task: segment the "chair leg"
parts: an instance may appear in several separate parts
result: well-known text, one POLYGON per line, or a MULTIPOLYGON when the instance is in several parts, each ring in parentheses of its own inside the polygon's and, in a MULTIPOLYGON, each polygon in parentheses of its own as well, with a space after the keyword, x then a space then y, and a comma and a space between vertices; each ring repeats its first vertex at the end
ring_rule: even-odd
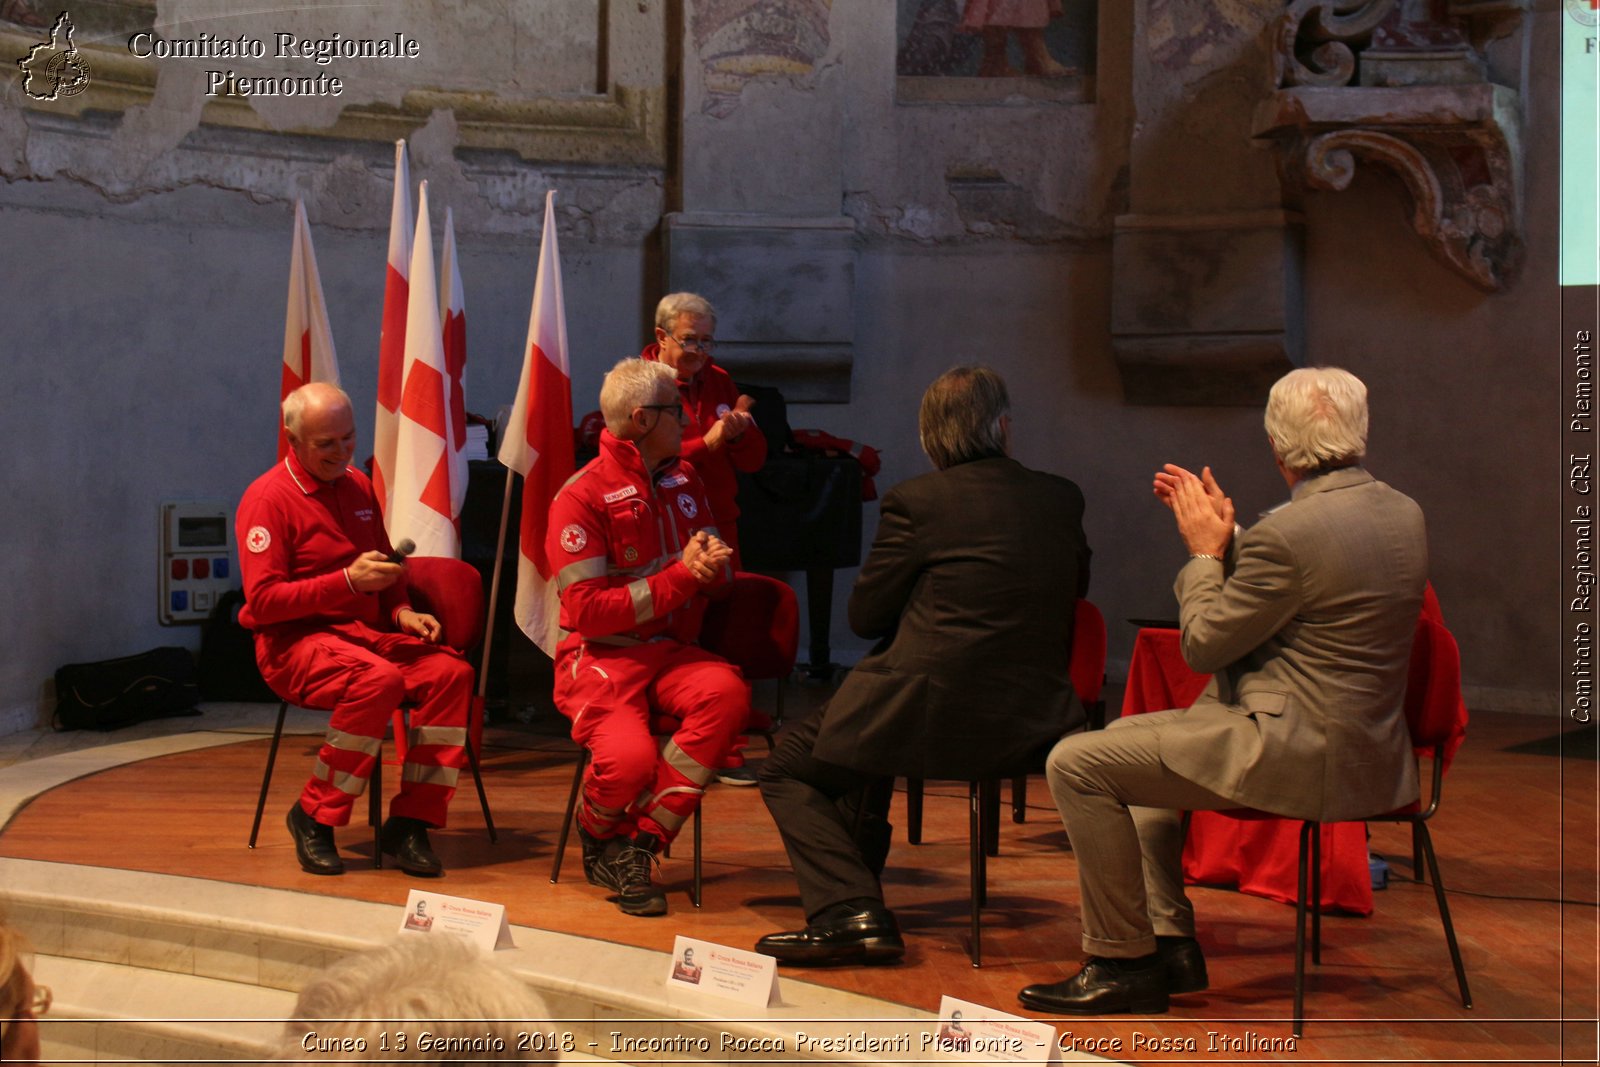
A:
POLYGON ((981 967, 981 916, 980 911, 986 891, 986 857, 983 836, 983 806, 980 782, 972 781, 969 785, 969 882, 970 903, 969 932, 972 964, 975 969, 981 967))
POLYGON ((491 812, 487 800, 477 755, 472 744, 469 732, 464 745, 477 794, 485 821, 489 840, 493 843, 497 843, 497 834, 491 812))
POLYGON ((1413 824, 1415 831, 1420 831, 1419 837, 1432 881, 1442 924, 1455 971, 1464 1008, 1470 1009, 1472 1005, 1469 987, 1448 907, 1445 890, 1443 886, 1436 855, 1431 840, 1431 835, 1424 823, 1418 822, 1413 824))
POLYGON ((998 779, 991 779, 980 783, 979 793, 981 805, 984 851, 986 856, 997 856, 999 852, 999 835, 1000 783, 998 779))
POLYGON ((1302 1036, 1304 1028, 1305 953, 1306 949, 1306 911, 1308 896, 1308 866, 1311 837, 1315 823, 1308 821, 1302 823, 1299 846, 1297 907, 1296 912, 1296 961, 1292 1036, 1298 1038, 1302 1036))
POLYGON ((589 760, 589 752, 587 748, 580 747, 565 812, 554 855, 551 878, 553 884, 558 882, 565 851, 574 819, 576 806, 581 788, 582 779, 589 760))
POLYGON ((922 844, 923 790, 924 783, 922 779, 907 778, 907 841, 914 846, 922 844))
POLYGON ((701 808, 696 806, 693 816, 693 855, 692 859, 693 875, 693 903, 696 908, 701 908, 703 900, 702 858, 702 831, 701 808))
POLYGON ((784 691, 788 677, 781 677, 776 680, 777 689, 776 693, 774 727, 781 727, 784 721, 784 691))
POLYGON ((1013 778, 1011 792, 1012 820, 1013 824, 1022 824, 1026 822, 1026 811, 1028 780, 1027 775, 1020 775, 1013 778))
POLYGON ((373 769, 367 785, 368 801, 368 820, 373 833, 374 859, 374 869, 383 869, 383 855, 381 845, 381 828, 382 822, 383 790, 382 754, 380 741, 380 751, 375 759, 373 769))
POLYGON ((1424 880, 1425 875, 1422 840, 1425 829, 1425 824, 1415 821, 1412 825, 1412 865, 1413 877, 1420 882, 1424 880))
POLYGON ((1311 910, 1312 932, 1311 946, 1312 952, 1312 962, 1317 965, 1321 964, 1320 946, 1321 888, 1321 824, 1313 824, 1311 843, 1311 882, 1312 894, 1309 900, 1311 910))
POLYGON ((247 847, 254 849, 256 844, 265 804, 285 721, 288 701, 281 701, 263 777, 257 805, 247 847))

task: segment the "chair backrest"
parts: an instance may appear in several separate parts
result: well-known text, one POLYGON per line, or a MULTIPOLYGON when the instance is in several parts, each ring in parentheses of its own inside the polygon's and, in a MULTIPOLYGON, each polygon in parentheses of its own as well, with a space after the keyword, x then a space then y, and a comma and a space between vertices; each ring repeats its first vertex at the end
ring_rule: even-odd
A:
POLYGON ((1412 649, 1405 700, 1405 712, 1413 744, 1418 750, 1447 749, 1465 731, 1466 715, 1461 699, 1459 650, 1454 638, 1442 624, 1425 614, 1418 620, 1412 649))
POLYGON ((444 643, 459 651, 466 652, 478 644, 484 632, 485 614, 482 577, 475 567, 459 559, 413 556, 408 559, 406 567, 411 604, 417 610, 434 615, 441 622, 444 643))
POLYGON ((1107 630, 1102 614, 1094 604, 1086 599, 1078 599, 1076 603, 1073 641, 1069 664, 1069 671, 1074 690, 1083 704, 1092 704, 1099 699, 1104 680, 1107 651, 1107 630))
POLYGON ((734 577, 728 596, 709 603, 701 628, 699 644, 739 667, 747 680, 768 680, 787 677, 794 668, 798 648, 799 618, 797 596, 786 583, 763 575, 739 571, 734 577))

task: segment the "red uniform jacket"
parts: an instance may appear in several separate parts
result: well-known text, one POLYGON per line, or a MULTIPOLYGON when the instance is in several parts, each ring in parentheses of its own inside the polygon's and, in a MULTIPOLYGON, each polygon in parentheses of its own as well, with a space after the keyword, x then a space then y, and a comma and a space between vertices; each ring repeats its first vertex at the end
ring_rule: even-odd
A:
POLYGON ((696 595, 704 588, 681 560, 684 545, 698 528, 717 533, 701 481, 691 465, 680 461, 649 477, 636 446, 603 431, 600 440, 600 455, 571 478, 552 501, 545 552, 556 570, 561 603, 562 652, 588 639, 610 644, 632 644, 662 636, 690 644, 698 638, 705 601, 696 595))
MULTIPOLYGON (((681 458, 693 466, 702 480, 716 520, 731 527, 739 515, 735 470, 752 473, 761 469, 766 459, 767 443, 759 428, 753 425, 737 439, 714 451, 704 445, 704 436, 726 411, 736 404, 739 394, 731 376, 709 359, 689 382, 679 382, 680 395, 690 422, 683 432, 681 458)), ((659 344, 653 342, 641 352, 640 358, 659 362, 659 344)))
POLYGON ((239 621, 257 634, 258 651, 269 636, 296 638, 310 630, 341 622, 358 621, 378 630, 393 630, 396 611, 409 605, 404 578, 375 595, 355 591, 343 570, 365 551, 393 552, 369 481, 363 473, 351 467, 331 486, 308 474, 292 452, 245 490, 235 519, 245 603, 239 621))

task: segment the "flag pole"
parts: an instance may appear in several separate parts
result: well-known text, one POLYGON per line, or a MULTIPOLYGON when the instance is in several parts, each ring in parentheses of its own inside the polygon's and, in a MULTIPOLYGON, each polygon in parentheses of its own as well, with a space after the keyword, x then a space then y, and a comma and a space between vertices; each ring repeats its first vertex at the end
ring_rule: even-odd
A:
POLYGON ((478 674, 478 686, 477 699, 481 708, 486 696, 491 650, 493 639, 504 553, 504 541, 508 526, 509 506, 511 499, 515 473, 510 467, 505 467, 506 476, 487 608, 488 614, 485 626, 481 668, 478 674))

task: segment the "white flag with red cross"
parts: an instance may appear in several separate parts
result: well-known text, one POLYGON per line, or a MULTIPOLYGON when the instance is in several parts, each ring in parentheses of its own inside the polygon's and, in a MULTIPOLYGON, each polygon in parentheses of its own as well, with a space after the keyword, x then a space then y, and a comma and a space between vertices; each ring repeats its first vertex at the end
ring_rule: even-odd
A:
POLYGON ((409 272, 404 369, 397 433, 391 510, 386 524, 393 538, 414 540, 417 555, 459 557, 459 538, 452 514, 448 447, 446 375, 429 214, 427 182, 419 187, 417 216, 409 272))
POLYGON ((464 296, 453 224, 453 212, 447 207, 441 256, 440 291, 443 347, 446 382, 446 420, 452 519, 459 533, 469 473, 466 449, 467 430, 464 391, 464 371, 466 359, 466 342, 464 296))
MULTIPOLYGON (((296 389, 313 380, 339 385, 339 370, 324 295, 303 203, 297 199, 289 283, 281 378, 280 402, 296 389)), ((289 450, 288 439, 279 417, 278 460, 285 458, 289 450)))
POLYGON ((392 542, 400 537, 389 522, 392 510, 393 484, 404 368, 406 327, 413 220, 406 141, 400 140, 395 143, 395 164, 378 365, 377 399, 374 426, 372 481, 392 542))
POLYGON ((543 230, 521 378, 512 411, 499 449, 499 461, 524 477, 514 618, 525 634, 546 653, 553 656, 559 634, 559 607, 554 569, 544 553, 550 501, 574 470, 570 370, 557 235, 553 206, 556 193, 547 192, 543 230))

